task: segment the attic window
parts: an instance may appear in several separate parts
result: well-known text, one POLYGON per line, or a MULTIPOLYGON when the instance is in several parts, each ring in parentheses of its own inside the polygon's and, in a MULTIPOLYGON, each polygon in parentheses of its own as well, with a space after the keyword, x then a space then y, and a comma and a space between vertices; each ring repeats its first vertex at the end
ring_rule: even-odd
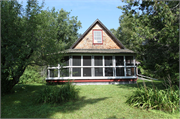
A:
POLYGON ((102 40, 103 33, 102 35, 102 30, 93 30, 93 44, 103 44, 103 38, 102 40))

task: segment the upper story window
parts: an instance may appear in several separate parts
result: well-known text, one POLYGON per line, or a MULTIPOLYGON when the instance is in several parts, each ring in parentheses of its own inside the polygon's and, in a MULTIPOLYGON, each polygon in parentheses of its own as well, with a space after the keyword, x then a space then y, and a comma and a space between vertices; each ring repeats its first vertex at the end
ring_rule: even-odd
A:
POLYGON ((99 44, 97 45, 102 44, 103 44, 103 34, 102 30, 93 30, 93 44, 99 44))

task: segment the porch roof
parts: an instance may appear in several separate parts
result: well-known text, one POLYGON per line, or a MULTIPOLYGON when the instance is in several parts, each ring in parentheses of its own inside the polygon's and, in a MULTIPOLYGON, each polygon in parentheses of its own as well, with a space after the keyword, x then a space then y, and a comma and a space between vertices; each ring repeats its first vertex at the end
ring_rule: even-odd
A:
POLYGON ((121 53, 130 54, 137 54, 133 51, 128 49, 69 49, 65 51, 67 52, 65 53, 83 53, 84 54, 89 53, 87 54, 93 53, 104 54, 105 53, 109 54, 110 53, 115 53, 116 54, 120 53, 123 54, 121 53))

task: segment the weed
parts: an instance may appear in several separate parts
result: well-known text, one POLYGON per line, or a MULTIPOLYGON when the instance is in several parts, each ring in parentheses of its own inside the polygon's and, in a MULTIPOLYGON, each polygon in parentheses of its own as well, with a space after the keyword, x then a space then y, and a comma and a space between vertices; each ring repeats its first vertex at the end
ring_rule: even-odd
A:
POLYGON ((137 107, 144 109, 155 109, 162 110, 166 112, 174 113, 174 112, 179 110, 179 90, 178 86, 174 85, 171 85, 171 81, 170 83, 169 78, 168 76, 169 85, 165 83, 166 89, 162 90, 157 89, 154 85, 153 83, 153 88, 147 87, 143 81, 144 85, 144 86, 139 87, 134 93, 134 95, 130 96, 126 102, 127 103, 134 107, 136 106, 137 107))

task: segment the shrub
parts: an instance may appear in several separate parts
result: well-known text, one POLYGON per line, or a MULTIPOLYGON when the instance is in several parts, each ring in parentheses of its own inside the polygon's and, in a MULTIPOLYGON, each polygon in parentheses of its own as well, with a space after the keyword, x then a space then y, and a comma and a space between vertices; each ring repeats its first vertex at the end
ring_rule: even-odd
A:
POLYGON ((164 90, 159 90, 156 88, 151 88, 144 86, 144 87, 142 86, 136 90, 134 94, 135 95, 130 96, 126 102, 127 103, 134 107, 136 106, 137 107, 144 109, 155 109, 162 110, 166 112, 170 112, 174 113, 177 110, 179 110, 179 90, 178 86, 173 86, 168 88, 164 90))
POLYGON ((46 74, 44 74, 42 75, 41 73, 43 69, 44 71, 45 67, 35 66, 28 66, 21 77, 20 78, 19 83, 25 84, 34 83, 42 83, 46 81, 44 81, 46 74))
POLYGON ((79 90, 75 88, 75 86, 71 84, 73 83, 68 82, 68 83, 63 84, 65 85, 52 85, 54 86, 47 85, 41 90, 39 91, 35 97, 36 98, 35 101, 37 103, 59 103, 71 100, 78 99, 79 95, 79 90))

